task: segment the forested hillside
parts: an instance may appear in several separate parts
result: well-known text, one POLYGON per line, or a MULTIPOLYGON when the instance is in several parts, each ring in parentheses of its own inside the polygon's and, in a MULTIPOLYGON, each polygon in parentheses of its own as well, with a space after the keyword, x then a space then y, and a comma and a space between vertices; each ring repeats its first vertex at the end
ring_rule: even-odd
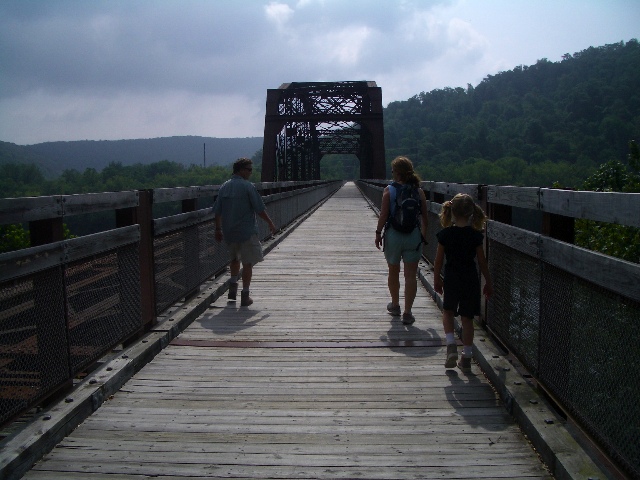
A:
POLYGON ((87 167, 100 171, 111 163, 119 163, 123 165, 148 164, 164 161, 174 162, 185 166, 196 165, 201 166, 228 165, 241 156, 250 157, 262 147, 262 137, 234 138, 218 138, 194 136, 175 136, 162 138, 104 141, 83 141, 49 142, 23 146, 0 141, 0 164, 13 162, 26 163, 35 163, 47 177, 60 175, 63 171, 71 169, 83 172, 87 167))
POLYGON ((555 181, 563 186, 578 187, 602 164, 611 160, 626 161, 629 141, 640 138, 640 45, 636 39, 628 42, 589 48, 573 55, 567 54, 559 63, 541 59, 533 66, 522 66, 487 77, 476 87, 440 89, 421 93, 405 101, 390 103, 384 112, 385 138, 388 159, 400 154, 410 156, 422 177, 429 180, 528 186, 551 186, 555 181))

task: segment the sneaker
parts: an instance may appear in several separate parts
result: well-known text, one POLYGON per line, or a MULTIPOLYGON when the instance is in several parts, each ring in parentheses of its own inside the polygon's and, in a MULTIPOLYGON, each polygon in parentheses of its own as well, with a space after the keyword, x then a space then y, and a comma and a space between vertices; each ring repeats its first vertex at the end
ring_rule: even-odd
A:
POLYGON ((466 373, 472 372, 471 371, 471 358, 469 357, 462 357, 458 362, 457 367, 462 371, 466 373))
POLYGON ((402 315, 402 323, 406 325, 410 325, 414 323, 415 322, 415 318, 412 314, 411 312, 404 312, 402 315))
POLYGON ((230 283, 229 285, 228 296, 228 300, 232 300, 235 301, 237 296, 237 293, 238 283, 230 283))
POLYGON ((447 347, 447 356, 445 364, 445 368, 455 368, 458 357, 457 346, 454 342, 453 344, 448 344, 447 347))
POLYGON ((241 294, 241 306, 247 306, 252 305, 253 301, 249 295, 249 291, 242 291, 241 294))
POLYGON ((391 302, 387 304, 387 309, 388 313, 394 316, 400 316, 401 314, 401 309, 399 305, 395 305, 391 302))

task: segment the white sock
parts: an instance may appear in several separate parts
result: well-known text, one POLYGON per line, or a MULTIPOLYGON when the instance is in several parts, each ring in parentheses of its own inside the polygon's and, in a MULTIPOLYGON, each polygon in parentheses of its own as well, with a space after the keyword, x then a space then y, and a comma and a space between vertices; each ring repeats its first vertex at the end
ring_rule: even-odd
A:
POLYGON ((446 333, 446 341, 447 345, 456 343, 455 339, 454 334, 453 332, 449 333, 446 333))
POLYGON ((473 346, 471 345, 466 345, 464 346, 463 347, 463 356, 469 358, 473 356, 473 346))

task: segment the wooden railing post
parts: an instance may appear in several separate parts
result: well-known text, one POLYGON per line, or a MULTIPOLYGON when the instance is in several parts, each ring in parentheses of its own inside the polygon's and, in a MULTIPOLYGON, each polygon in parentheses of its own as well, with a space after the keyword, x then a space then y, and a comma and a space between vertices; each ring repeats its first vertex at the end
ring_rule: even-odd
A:
POLYGON ((58 217, 38 220, 36 220, 29 222, 29 230, 31 246, 37 246, 64 240, 64 233, 63 220, 61 216, 58 217))
POLYGON ((574 244, 575 242, 575 219, 571 217, 543 212, 542 230, 542 234, 562 241, 567 243, 574 244))
POLYGON ((120 227, 138 224, 140 229, 139 258, 141 305, 141 324, 143 328, 153 325, 156 319, 155 282, 153 252, 153 220, 152 216, 153 190, 139 190, 138 195, 139 202, 137 207, 116 210, 116 226, 120 227))

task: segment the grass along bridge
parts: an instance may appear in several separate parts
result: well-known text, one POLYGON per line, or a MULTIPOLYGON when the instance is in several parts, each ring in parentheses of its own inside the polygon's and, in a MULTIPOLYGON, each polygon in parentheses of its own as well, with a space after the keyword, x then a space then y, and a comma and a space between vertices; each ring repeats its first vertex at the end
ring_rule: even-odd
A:
MULTIPOLYGON (((374 182, 359 182, 365 197, 353 183, 347 183, 314 211, 292 222, 282 233, 266 242, 269 251, 264 262, 255 267, 252 285, 253 306, 242 308, 226 301, 227 274, 209 276, 192 294, 161 311, 151 326, 114 355, 102 358, 61 401, 50 405, 3 441, 2 472, 8 478, 149 478, 586 478, 615 478, 623 474, 578 433, 572 417, 553 405, 531 372, 530 349, 526 342, 514 343, 524 360, 514 358, 483 329, 478 328, 472 374, 443 368, 445 350, 438 299, 430 289, 430 269, 426 260, 419 271, 422 282, 414 308, 416 323, 409 327, 387 314, 386 262, 374 245, 376 206, 382 186, 374 182)), ((514 294, 497 267, 507 259, 512 273, 518 264, 517 241, 527 250, 542 243, 535 233, 517 230, 516 239, 500 225, 488 231, 489 241, 510 245, 491 266, 497 285, 509 291, 496 293, 498 305, 486 306, 499 319, 514 294)), ((453 195, 453 190, 472 187, 428 184, 432 206, 430 233, 436 230, 434 195, 453 195)), ((494 189, 490 197, 503 205, 515 201, 506 190, 494 189)), ((527 304, 527 278, 516 279, 518 301, 527 304)), ((530 313, 520 311, 520 331, 529 335, 530 324, 522 321, 530 313)), ((424 258, 435 246, 432 234, 424 258)), ((542 248, 526 254, 540 259, 542 248)), ((622 302, 633 309, 634 296, 622 302)), ((634 267, 624 265, 631 277, 633 283, 634 267)), ((173 280, 168 274, 159 279, 166 284, 173 280)), ((535 373, 546 372, 536 364, 535 373)), ((616 443, 609 451, 620 452, 616 443)), ((505 327, 513 333, 513 322, 505 327)))

